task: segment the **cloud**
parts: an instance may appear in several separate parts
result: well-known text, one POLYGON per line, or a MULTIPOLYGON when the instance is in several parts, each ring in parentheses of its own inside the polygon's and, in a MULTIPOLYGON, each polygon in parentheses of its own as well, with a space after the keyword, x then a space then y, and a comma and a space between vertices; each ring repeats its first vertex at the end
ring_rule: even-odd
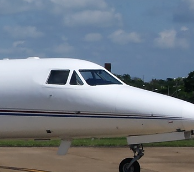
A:
POLYGON ((0 14, 12 14, 24 12, 31 10, 38 9, 42 9, 44 6, 42 0, 22 0, 18 1, 8 0, 0 0, 0 14))
POLYGON ((194 0, 183 0, 181 1, 187 4, 189 9, 194 10, 194 0))
POLYGON ((194 22, 194 0, 182 0, 179 5, 175 11, 173 15, 173 21, 176 22, 185 23, 189 23, 194 22))
POLYGON ((135 33, 137 32, 132 32, 128 33, 122 30, 118 30, 114 32, 108 37, 115 43, 122 44, 126 44, 130 42, 135 43, 141 43, 143 41, 140 35, 141 34, 135 33))
POLYGON ((113 25, 118 22, 121 22, 121 17, 117 12, 116 15, 113 11, 109 11, 91 10, 84 10, 86 11, 77 12, 73 14, 67 15, 64 18, 64 22, 66 26, 82 26, 93 25, 99 27, 105 27, 113 25))
POLYGON ((55 4, 54 10, 57 14, 58 13, 64 12, 64 9, 72 9, 89 8, 94 7, 96 9, 103 9, 107 7, 107 5, 105 1, 103 0, 50 0, 53 4, 54 6, 55 4))
POLYGON ((71 53, 74 49, 75 48, 67 43, 63 43, 54 47, 54 52, 58 53, 59 54, 64 54, 71 53))
POLYGON ((106 4, 105 0, 46 0, 48 1, 42 0, 0 0, 0 14, 13 14, 17 13, 26 12, 37 10, 41 10, 45 8, 45 7, 51 9, 48 11, 51 11, 57 14, 65 14, 63 13, 67 10, 84 9, 92 8, 95 9, 105 9, 107 6, 107 2, 106 4))
POLYGON ((102 39, 102 35, 99 33, 90 33, 86 35, 85 36, 84 40, 88 42, 100 41, 102 39))
POLYGON ((15 41, 13 44, 14 49, 15 48, 19 46, 20 45, 22 45, 26 42, 24 41, 15 41))
POLYGON ((16 38, 37 38, 43 36, 43 33, 38 31, 37 31, 36 27, 32 26, 16 26, 12 27, 10 26, 6 26, 5 25, 4 30, 11 35, 16 38))
POLYGON ((188 41, 184 38, 179 38, 178 39, 176 30, 172 29, 173 30, 166 30, 159 33, 159 37, 154 40, 155 45, 160 48, 178 48, 176 47, 183 48, 188 48, 189 46, 189 45, 188 41))
POLYGON ((105 0, 50 0, 53 6, 52 5, 51 11, 55 13, 53 14, 59 15, 63 17, 63 22, 65 26, 73 27, 82 26, 106 27, 116 25, 121 25, 122 23, 122 17, 120 13, 115 12, 114 8, 113 8, 109 6, 108 5, 105 0))
POLYGON ((159 33, 159 37, 155 39, 156 44, 160 47, 167 48, 173 48, 175 45, 176 31, 174 30, 167 30, 159 33))
POLYGON ((43 0, 37 0, 39 1, 35 0, 22 0, 25 2, 30 4, 28 5, 35 5, 37 7, 43 7, 43 4, 44 6, 43 0))
POLYGON ((182 26, 180 30, 183 31, 188 31, 189 30, 186 26, 182 26))
POLYGON ((21 45, 24 45, 24 41, 17 41, 13 43, 12 46, 5 48, 0 48, 0 53, 3 53, 1 54, 12 56, 12 55, 16 56, 17 53, 17 56, 21 56, 18 54, 22 54, 22 56, 28 56, 32 54, 34 54, 32 50, 33 49, 28 48, 24 46, 21 45))

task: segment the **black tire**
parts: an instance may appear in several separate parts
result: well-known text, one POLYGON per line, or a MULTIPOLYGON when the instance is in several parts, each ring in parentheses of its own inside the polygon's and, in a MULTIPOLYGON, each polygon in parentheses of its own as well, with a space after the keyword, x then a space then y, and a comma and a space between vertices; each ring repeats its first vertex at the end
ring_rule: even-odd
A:
POLYGON ((140 172, 140 166, 138 162, 136 160, 129 169, 127 169, 127 165, 131 162, 132 158, 127 158, 123 160, 122 160, 119 166, 119 172, 140 172))

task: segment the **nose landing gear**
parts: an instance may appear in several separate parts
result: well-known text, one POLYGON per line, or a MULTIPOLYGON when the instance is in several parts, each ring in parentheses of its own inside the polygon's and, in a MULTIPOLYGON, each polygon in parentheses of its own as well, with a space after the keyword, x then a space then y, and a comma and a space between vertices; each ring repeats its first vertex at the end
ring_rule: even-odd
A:
POLYGON ((135 145, 130 145, 130 149, 132 150, 134 154, 134 158, 127 158, 121 161, 120 165, 119 166, 119 172, 140 172, 140 166, 138 162, 136 161, 138 160, 144 155, 144 151, 143 146, 142 144, 133 144, 135 145))

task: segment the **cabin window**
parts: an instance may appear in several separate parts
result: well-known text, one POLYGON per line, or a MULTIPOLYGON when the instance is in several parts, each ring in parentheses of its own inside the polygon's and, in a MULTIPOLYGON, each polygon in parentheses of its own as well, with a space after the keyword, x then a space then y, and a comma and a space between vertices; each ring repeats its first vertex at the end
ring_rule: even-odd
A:
POLYGON ((123 84, 120 82, 115 78, 107 72, 104 70, 79 70, 81 74, 87 83, 88 84, 92 86, 98 85, 102 85, 117 84, 123 84))
POLYGON ((68 70, 51 70, 49 77, 47 81, 47 84, 52 84, 61 85, 65 85, 67 81, 69 74, 70 71, 68 70))
POLYGON ((82 81, 76 72, 77 71, 73 71, 73 73, 70 81, 70 85, 83 85, 83 82, 82 81))

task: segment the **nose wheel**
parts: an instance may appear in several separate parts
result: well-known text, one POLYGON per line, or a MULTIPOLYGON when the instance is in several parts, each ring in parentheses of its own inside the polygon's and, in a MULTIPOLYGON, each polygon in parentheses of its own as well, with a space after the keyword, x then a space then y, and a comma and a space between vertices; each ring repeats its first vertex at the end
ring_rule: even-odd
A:
POLYGON ((119 172, 140 172, 140 166, 138 162, 136 160, 133 164, 132 163, 130 167, 130 164, 133 159, 134 158, 127 158, 123 160, 122 160, 119 166, 119 172))
POLYGON ((134 152, 134 158, 127 158, 121 161, 120 165, 119 166, 119 172, 140 172, 140 166, 137 160, 139 160, 144 154, 144 152, 143 145, 139 144, 137 145, 130 145, 130 149, 134 152))

